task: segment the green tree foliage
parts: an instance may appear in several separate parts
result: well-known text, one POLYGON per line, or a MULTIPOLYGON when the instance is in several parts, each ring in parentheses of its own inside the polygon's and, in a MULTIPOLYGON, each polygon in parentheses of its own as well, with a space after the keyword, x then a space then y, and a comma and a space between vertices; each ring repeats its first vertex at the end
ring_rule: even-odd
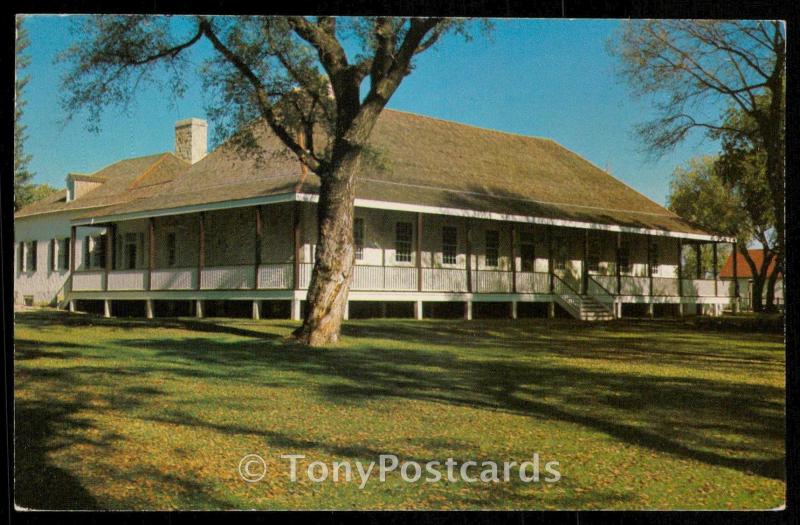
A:
MULTIPOLYGON (((760 243, 765 254, 764 262, 757 268, 747 253, 743 251, 743 256, 750 267, 760 290, 762 280, 766 289, 766 303, 763 308, 769 311, 774 310, 774 297, 777 278, 782 269, 782 262, 777 249, 776 230, 778 226, 771 202, 771 192, 766 173, 766 153, 761 144, 756 124, 751 116, 735 107, 731 107, 725 119, 723 129, 716 133, 722 144, 722 152, 715 165, 715 171, 727 188, 734 193, 749 216, 751 223, 758 225, 753 231, 753 238, 760 243), (768 272, 768 266, 772 261, 776 263, 772 272, 768 272)), ((761 106, 767 106, 771 103, 763 95, 758 102, 761 106)), ((761 296, 754 301, 754 308, 761 309, 761 296)))
POLYGON ((58 190, 48 184, 35 184, 30 187, 28 194, 29 203, 33 203, 43 199, 57 192, 58 190))
MULTIPOLYGON (((673 174, 668 199, 669 209, 704 228, 737 238, 737 250, 742 253, 754 277, 754 309, 761 310, 761 298, 767 277, 766 272, 774 254, 771 248, 769 233, 771 227, 769 207, 765 210, 763 205, 759 205, 760 186, 752 179, 749 186, 745 184, 731 185, 720 174, 720 157, 706 156, 692 159, 684 166, 677 167, 673 174), (746 250, 750 240, 759 240, 768 255, 761 266, 757 266, 746 250)), ((696 256, 685 252, 684 274, 696 275, 697 267, 696 256)), ((701 271, 712 267, 712 253, 710 247, 704 245, 701 249, 701 271)), ((727 246, 724 251, 720 250, 718 258, 718 272, 730 252, 727 246)), ((762 177, 761 185, 766 184, 762 177)))
POLYGON ((21 72, 30 65, 30 58, 24 53, 30 42, 27 32, 23 24, 23 18, 19 15, 15 21, 16 34, 15 43, 15 59, 16 63, 14 133, 14 205, 15 211, 32 201, 30 193, 32 188, 31 181, 33 174, 29 169, 31 156, 25 153, 24 146, 26 135, 26 126, 22 124, 21 120, 26 103, 23 97, 23 91, 29 81, 29 76, 21 72))
POLYGON ((15 21, 16 32, 15 47, 16 76, 15 81, 14 147, 14 207, 16 211, 53 193, 58 190, 46 184, 33 184, 34 173, 29 170, 31 155, 25 153, 24 144, 26 137, 26 127, 21 121, 26 102, 23 96, 23 92, 30 79, 29 75, 23 75, 22 71, 30 65, 30 59, 24 52, 31 43, 23 23, 23 17, 18 16, 15 21))
MULTIPOLYGON (((673 173, 668 198, 668 209, 700 226, 730 236, 750 238, 751 234, 747 217, 738 200, 725 186, 723 182, 716 174, 714 169, 716 158, 707 156, 690 159, 686 165, 677 167, 673 173)), ((683 270, 685 276, 693 276, 697 274, 697 262, 694 250, 685 245, 683 270)), ((706 275, 711 272, 713 257, 713 247, 704 243, 701 247, 701 275, 706 275)), ((727 246, 722 245, 718 252, 717 270, 720 270, 731 249, 727 246)))
POLYGON ((465 21, 456 19, 393 17, 341 18, 329 17, 205 17, 106 16, 89 18, 79 29, 80 41, 61 56, 71 67, 63 81, 65 106, 71 114, 87 109, 89 126, 95 126, 104 107, 129 103, 141 83, 155 83, 174 96, 180 96, 187 87, 186 71, 193 66, 189 49, 204 40, 214 52, 199 68, 210 100, 208 111, 219 130, 252 154, 258 133, 266 129, 277 137, 321 181, 318 208, 318 250, 309 288, 307 315, 296 335, 301 342, 320 346, 338 340, 354 262, 353 238, 354 178, 364 161, 367 142, 379 114, 413 66, 415 57, 434 46, 446 33, 453 32, 467 36, 465 21))
POLYGON ((785 27, 780 21, 662 20, 629 21, 611 45, 612 51, 619 57, 621 73, 637 95, 647 97, 654 102, 657 113, 656 118, 639 126, 638 131, 649 151, 658 154, 669 150, 685 139, 691 130, 701 130, 715 137, 724 132, 732 137, 746 135, 759 150, 767 184, 767 204, 773 214, 776 234, 774 252, 782 259, 784 242, 785 86, 786 53, 785 46, 785 27), (732 119, 730 111, 721 115, 711 115, 707 108, 722 101, 741 117, 732 119))

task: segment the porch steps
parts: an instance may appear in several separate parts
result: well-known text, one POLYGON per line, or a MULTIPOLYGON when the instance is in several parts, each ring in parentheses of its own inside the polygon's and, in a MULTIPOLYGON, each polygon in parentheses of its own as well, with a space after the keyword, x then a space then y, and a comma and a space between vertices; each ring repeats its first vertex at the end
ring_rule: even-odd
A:
POLYGON ((607 307, 590 296, 585 295, 580 296, 579 319, 586 321, 608 321, 614 319, 614 315, 607 307))
POLYGON ((614 319, 614 314, 609 308, 593 297, 587 294, 580 294, 571 286, 559 277, 555 277, 554 295, 555 301, 559 304, 574 318, 586 321, 605 321, 614 319))

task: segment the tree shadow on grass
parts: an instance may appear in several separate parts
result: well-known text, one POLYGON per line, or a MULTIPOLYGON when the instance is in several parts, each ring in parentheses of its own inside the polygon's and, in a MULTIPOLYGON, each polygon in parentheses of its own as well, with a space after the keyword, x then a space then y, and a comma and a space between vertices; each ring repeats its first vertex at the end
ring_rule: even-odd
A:
MULTIPOLYGON (((64 438, 64 429, 70 429, 70 434, 77 430, 86 431, 91 425, 85 420, 75 417, 74 413, 84 408, 84 404, 79 402, 57 402, 51 398, 45 401, 16 401, 15 406, 15 439, 14 498, 16 504, 29 509, 49 510, 80 509, 95 510, 101 508, 97 501, 83 486, 80 480, 68 471, 53 464, 47 456, 58 449, 66 448, 77 444, 75 438, 64 438)), ((102 445, 92 441, 92 445, 102 445)))
POLYGON ((277 335, 256 330, 251 330, 228 324, 217 319, 161 318, 156 320, 137 318, 106 318, 89 314, 67 314, 63 312, 42 310, 15 314, 15 323, 27 325, 33 328, 51 325, 67 328, 82 327, 97 327, 130 329, 139 327, 150 329, 162 328, 187 330, 195 332, 225 334, 266 340, 280 338, 277 335))
MULTIPOLYGON (((178 338, 171 336, 108 341, 115 346, 148 350, 148 354, 125 371, 107 367, 80 367, 71 369, 76 377, 59 379, 51 369, 36 377, 40 380, 78 381, 121 372, 146 378, 202 377, 267 384, 274 372, 295 372, 311 393, 331 403, 358 403, 385 398, 416 400, 481 410, 500 411, 544 421, 562 422, 605 433, 619 441, 682 458, 778 480, 784 479, 783 450, 775 446, 784 439, 782 388, 714 378, 612 371, 587 364, 586 360, 630 359, 648 364, 668 363, 697 368, 707 366, 701 356, 717 354, 722 365, 746 378, 748 362, 702 338, 681 342, 680 327, 658 328, 652 323, 589 326, 567 321, 518 323, 478 322, 398 322, 352 323, 344 328, 351 345, 315 350, 286 344, 277 336, 206 320, 195 327, 203 333, 226 333, 243 337, 237 341, 221 341, 203 337, 178 338)), ((210 426, 221 433, 237 434, 258 431, 177 414, 158 416, 175 423, 210 426)), ((375 454, 367 447, 332 449, 323 443, 294 442, 276 432, 264 437, 287 446, 328 447, 333 454, 375 454)), ((134 400, 146 401, 155 391, 129 391, 134 400)), ((50 420, 69 426, 70 418, 56 413, 50 420)), ((34 466, 46 462, 45 454, 28 459, 34 466)), ((770 359, 758 353, 747 358, 770 364, 770 359)), ((32 415, 41 420, 43 407, 33 407, 32 415)), ((782 366, 776 351, 776 360, 771 366, 782 366)))
MULTIPOLYGON (((212 365, 217 373, 239 379, 248 374, 256 382, 260 374, 271 370, 296 372, 319 377, 325 381, 308 380, 307 384, 316 385, 317 394, 334 403, 356 403, 371 399, 392 398, 419 400, 485 410, 501 411, 538 419, 564 422, 603 432, 623 442, 679 457, 774 479, 785 479, 783 451, 771 448, 784 439, 782 389, 778 387, 700 377, 623 373, 588 367, 558 364, 551 359, 529 359, 530 355, 572 355, 575 337, 546 337, 535 343, 522 331, 501 344, 506 348, 517 348, 521 359, 486 358, 486 353, 465 358, 457 352, 424 349, 432 336, 429 331, 400 327, 403 340, 420 348, 388 349, 374 343, 380 334, 386 339, 397 336, 394 327, 381 333, 370 328, 364 346, 353 348, 304 349, 282 345, 254 345, 248 342, 225 342, 205 341, 202 348, 195 343, 166 340, 158 342, 158 355, 171 361, 177 358, 212 365), (746 455, 737 454, 729 447, 742 439, 752 444, 746 455)), ((615 341, 599 338, 587 354, 631 351, 644 354, 650 346, 646 339, 630 341, 621 350, 615 341)), ((463 333, 451 325, 449 341, 473 338, 471 329, 463 333)), ((136 346, 144 342, 127 340, 114 343, 136 346)))
MULTIPOLYGON (((140 406, 153 396, 163 393, 154 387, 130 387, 114 389, 105 394, 77 392, 71 389, 85 383, 86 377, 81 371, 92 367, 62 367, 64 368, 15 369, 15 391, 23 391, 35 397, 14 398, 14 502, 21 507, 40 510, 96 510, 105 508, 86 488, 79 477, 54 462, 52 456, 62 451, 68 451, 67 461, 81 461, 110 452, 123 438, 114 432, 104 431, 82 414, 93 414, 103 410, 128 411, 140 406), (85 451, 86 457, 74 457, 76 448, 85 451)), ((116 377, 112 368, 105 368, 104 379, 116 377)), ((49 356, 28 356, 33 359, 49 356)))

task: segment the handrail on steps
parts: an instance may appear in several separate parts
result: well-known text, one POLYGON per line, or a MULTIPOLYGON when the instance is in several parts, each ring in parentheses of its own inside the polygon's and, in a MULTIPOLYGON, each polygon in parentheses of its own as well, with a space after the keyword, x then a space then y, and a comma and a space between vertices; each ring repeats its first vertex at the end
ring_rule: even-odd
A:
POLYGON ((588 277, 590 281, 591 281, 596 285, 604 292, 608 295, 612 297, 616 294, 611 293, 604 285, 597 280, 590 274, 588 277))

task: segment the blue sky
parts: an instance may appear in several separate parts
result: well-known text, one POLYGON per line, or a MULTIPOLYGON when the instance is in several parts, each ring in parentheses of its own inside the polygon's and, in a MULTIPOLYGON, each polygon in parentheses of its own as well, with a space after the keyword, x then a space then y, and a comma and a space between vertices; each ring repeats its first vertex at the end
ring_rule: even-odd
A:
MULTIPOLYGON (((653 115, 651 100, 637 100, 615 73, 615 59, 608 54, 606 43, 621 22, 610 20, 531 20, 496 20, 490 37, 478 33, 471 43, 452 35, 433 50, 420 56, 413 73, 405 80, 387 107, 504 131, 551 138, 604 169, 642 193, 662 204, 666 202, 670 176, 675 167, 696 155, 715 153, 718 145, 698 133, 669 154, 656 161, 648 158, 634 132, 634 125, 653 115)), ((174 146, 173 126, 176 120, 191 117, 205 118, 205 101, 200 85, 195 81, 183 98, 171 104, 169 96, 154 89, 144 89, 129 109, 109 108, 104 115, 99 133, 88 132, 78 116, 68 122, 60 104, 59 83, 66 66, 54 63, 54 56, 75 40, 68 17, 34 16, 25 20, 31 41, 27 52, 32 62, 26 72, 31 78, 24 94, 27 103, 23 120, 27 127, 26 152, 32 155, 31 169, 36 173, 35 182, 63 187, 67 172, 92 172, 119 159, 171 150, 174 146)), ((208 48, 198 49, 201 56, 208 48)), ((209 122, 211 134, 215 123, 209 122)))

